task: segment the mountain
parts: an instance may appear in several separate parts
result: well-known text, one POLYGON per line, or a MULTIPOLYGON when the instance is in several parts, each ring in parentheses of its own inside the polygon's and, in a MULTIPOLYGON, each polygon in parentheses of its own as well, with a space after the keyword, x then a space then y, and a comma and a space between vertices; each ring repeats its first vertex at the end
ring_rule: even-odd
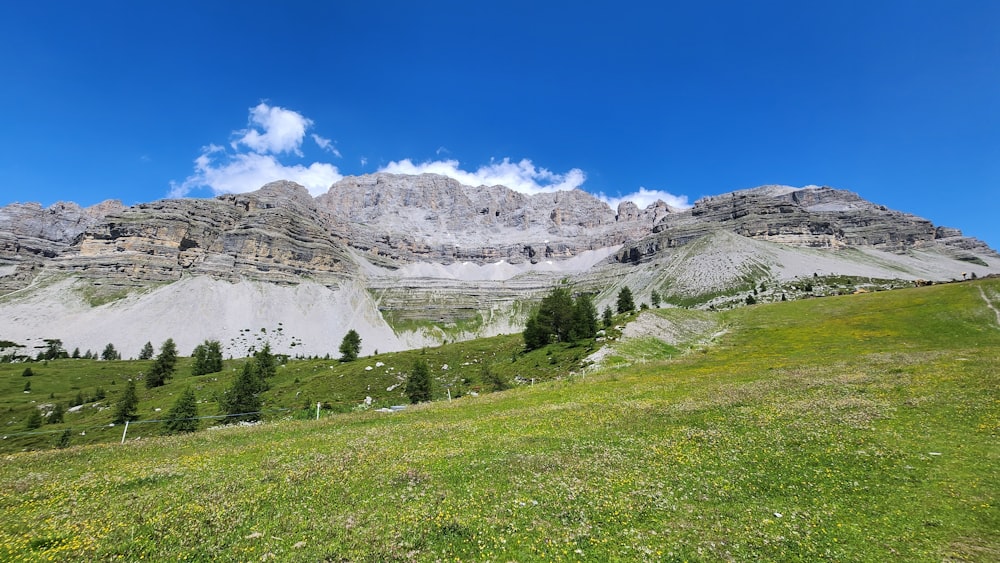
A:
POLYGON ((49 338, 60 338, 68 349, 99 351, 110 341, 126 356, 136 356, 144 343, 174 338, 183 354, 206 338, 220 339, 229 354, 240 355, 266 341, 280 352, 307 355, 334 354, 343 335, 352 327, 362 335, 362 353, 403 349, 518 330, 532 302, 557 283, 568 283, 577 291, 594 291, 600 308, 612 303, 619 289, 628 284, 639 302, 649 303, 654 290, 668 303, 706 307, 734 307, 748 298, 771 300, 854 290, 872 290, 924 280, 943 281, 1000 273, 1000 255, 986 244, 928 220, 868 202, 852 192, 824 187, 767 186, 704 198, 685 211, 659 202, 642 209, 627 201, 616 209, 580 190, 526 195, 501 186, 466 186, 444 176, 376 174, 342 179, 316 199, 294 182, 273 182, 254 192, 203 199, 163 200, 126 207, 112 200, 87 208, 64 202, 45 209, 36 204, 13 204, 0 209, 0 337, 29 352, 49 338))

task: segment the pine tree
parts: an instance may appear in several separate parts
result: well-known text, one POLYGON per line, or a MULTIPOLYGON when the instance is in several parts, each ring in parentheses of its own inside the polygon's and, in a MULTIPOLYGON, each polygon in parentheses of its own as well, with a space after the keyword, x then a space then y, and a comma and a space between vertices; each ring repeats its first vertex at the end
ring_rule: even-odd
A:
POLYGON ((135 382, 134 380, 130 379, 127 384, 126 388, 115 407, 115 414, 113 420, 117 425, 129 420, 134 420, 138 418, 138 399, 135 382))
POLYGON ((537 315, 533 314, 528 318, 523 335, 526 349, 530 351, 536 349, 543 347, 548 344, 551 338, 551 334, 540 327, 537 319, 537 315))
POLYGON ((143 347, 139 355, 138 360, 147 360, 152 359, 155 352, 152 343, 147 341, 147 342, 143 347))
POLYGON ((117 351, 112 343, 108 343, 103 351, 101 355, 101 359, 107 361, 113 360, 117 360, 121 358, 120 354, 117 351))
POLYGON ((597 315, 597 311, 590 294, 581 294, 576 298, 573 308, 573 321, 571 329, 571 338, 574 340, 586 339, 595 337, 598 329, 597 315))
POLYGON ((340 362, 348 362, 356 360, 360 352, 362 339, 354 329, 350 329, 344 336, 339 348, 341 355, 340 362))
POLYGON ((412 404, 414 404, 431 400, 431 380, 430 371, 426 363, 422 360, 418 360, 414 365, 411 373, 407 380, 405 388, 405 392, 412 404))
POLYGON ((260 395, 264 389, 264 382, 256 360, 250 360, 244 363, 241 371, 224 397, 223 404, 228 415, 242 415, 236 420, 249 421, 255 421, 260 419, 260 411, 262 404, 260 395))
POLYGON ((28 430, 33 430, 41 427, 43 422, 43 418, 41 413, 38 409, 33 407, 30 412, 26 422, 26 426, 28 430))
POLYGON ((633 296, 631 290, 628 286, 624 286, 620 291, 617 298, 617 313, 621 314, 633 312, 635 310, 635 306, 633 296))
POLYGON ((175 403, 169 412, 164 422, 164 429, 165 433, 170 434, 193 432, 197 430, 199 421, 195 418, 198 417, 196 397, 194 392, 189 386, 175 403))
POLYGON ((556 340, 560 342, 569 341, 573 322, 573 300, 568 288, 558 287, 552 290, 550 294, 543 298, 538 313, 538 325, 549 334, 554 335, 556 340))
POLYGON ((173 376, 177 360, 176 345, 172 339, 168 338, 161 347, 160 353, 156 358, 145 379, 145 384, 147 388, 152 388, 164 385, 167 379, 173 376))
POLYGON ((610 306, 606 306, 603 312, 602 318, 604 327, 609 328, 613 325, 613 312, 610 306))
POLYGON ((650 305, 654 308, 659 308, 661 301, 662 303, 662 298, 659 292, 655 289, 651 291, 650 301, 650 305))
MULTIPOLYGON (((254 353, 254 360, 262 381, 275 376, 277 372, 278 359, 271 352, 269 343, 265 343, 262 349, 254 353)), ((262 390, 267 390, 266 382, 262 390)))
POLYGON ((192 368, 192 375, 201 375, 218 372, 222 370, 222 358, 221 345, 218 341, 212 340, 206 340, 205 342, 196 346, 192 354, 193 359, 192 368))
POLYGON ((194 349, 191 356, 192 357, 191 372, 194 377, 208 373, 206 370, 207 356, 207 351, 205 348, 204 344, 199 344, 194 349))
POLYGON ((49 414, 46 419, 46 423, 53 424, 62 423, 64 419, 64 409, 62 403, 56 403, 52 410, 49 414))
POLYGON ((206 368, 209 370, 205 373, 216 373, 222 371, 223 367, 223 358, 220 341, 215 340, 210 340, 205 342, 206 350, 206 368))
POLYGON ((50 360, 69 357, 69 356, 63 347, 61 339, 45 339, 46 347, 44 352, 39 353, 39 359, 44 360, 50 360))
POLYGON ((528 317, 523 335, 526 349, 530 351, 547 345, 554 340, 560 342, 568 342, 597 336, 597 310, 590 295, 583 294, 574 299, 567 288, 557 287, 542 299, 537 311, 528 317))

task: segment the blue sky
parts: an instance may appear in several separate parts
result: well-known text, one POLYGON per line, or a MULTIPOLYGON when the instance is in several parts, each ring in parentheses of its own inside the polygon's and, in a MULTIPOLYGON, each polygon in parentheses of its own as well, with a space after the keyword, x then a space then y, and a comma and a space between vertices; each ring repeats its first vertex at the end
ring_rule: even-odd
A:
POLYGON ((501 181, 526 192, 577 186, 612 201, 644 190, 641 202, 657 196, 679 205, 701 197, 764 184, 828 185, 858 192, 863 198, 964 230, 1000 249, 1000 1, 682 2, 210 2, 5 2, 0 9, 0 104, 7 110, 0 133, 0 203, 69 200, 88 205, 113 197, 129 204, 175 195, 205 197, 224 190, 250 191, 275 175, 292 177, 319 193, 331 179, 383 170, 444 172, 465 180, 501 181))

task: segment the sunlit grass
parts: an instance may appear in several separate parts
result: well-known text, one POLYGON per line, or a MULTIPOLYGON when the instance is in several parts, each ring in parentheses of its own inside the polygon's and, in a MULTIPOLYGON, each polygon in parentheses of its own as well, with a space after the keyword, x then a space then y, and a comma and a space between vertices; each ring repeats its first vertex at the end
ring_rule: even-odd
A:
MULTIPOLYGON (((761 306, 727 312, 720 320, 731 330, 714 345, 692 353, 668 354, 623 368, 416 407, 391 415, 369 412, 201 432, 193 435, 6 455, 0 462, 0 560, 320 560, 343 561, 732 560, 993 561, 1000 558, 998 429, 1000 425, 1000 329, 974 283, 761 306)), ((999 283, 978 281, 995 294, 999 283)), ((569 346, 555 354, 576 354, 569 346)))

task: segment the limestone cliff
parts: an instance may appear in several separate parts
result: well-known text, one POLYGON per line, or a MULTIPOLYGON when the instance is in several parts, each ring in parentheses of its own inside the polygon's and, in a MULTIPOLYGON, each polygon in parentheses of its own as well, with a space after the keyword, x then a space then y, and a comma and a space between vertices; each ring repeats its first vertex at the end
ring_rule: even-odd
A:
POLYGON ((628 284, 639 300, 647 300, 654 289, 678 302, 708 303, 697 296, 729 296, 752 284, 777 284, 818 273, 876 278, 946 280, 1000 273, 1000 254, 957 230, 872 203, 851 192, 829 188, 768 186, 703 198, 684 211, 659 202, 642 209, 628 201, 614 208, 581 190, 524 195, 502 186, 467 186, 443 176, 376 174, 342 179, 317 199, 293 182, 273 182, 253 192, 206 199, 167 199, 125 207, 114 201, 84 209, 68 202, 45 209, 36 204, 15 204, 0 208, 0 324, 7 339, 65 338, 75 346, 96 348, 114 339, 129 354, 156 337, 174 337, 184 349, 210 337, 236 344, 271 321, 294 335, 282 351, 323 355, 350 326, 365 327, 366 348, 385 351, 517 330, 533 300, 559 282, 594 293, 599 307, 612 303, 617 289, 628 284), (208 293, 184 297, 191 287, 208 293))

